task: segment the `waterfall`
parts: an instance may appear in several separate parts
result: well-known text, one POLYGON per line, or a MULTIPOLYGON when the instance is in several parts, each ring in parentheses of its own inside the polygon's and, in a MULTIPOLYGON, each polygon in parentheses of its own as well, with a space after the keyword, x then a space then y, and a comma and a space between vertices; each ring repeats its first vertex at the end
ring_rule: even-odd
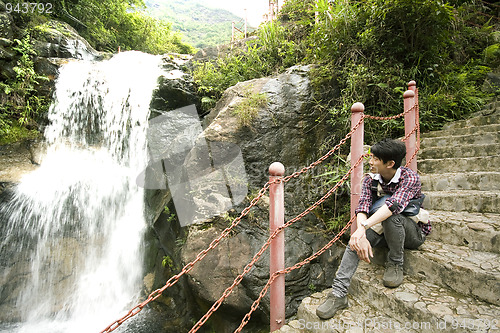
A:
POLYGON ((99 332, 137 302, 142 286, 143 238, 146 225, 144 214, 144 190, 136 185, 137 176, 145 169, 148 161, 146 137, 150 99, 160 73, 160 57, 134 52, 123 52, 103 62, 73 61, 61 67, 56 86, 54 101, 49 110, 50 125, 46 129, 47 153, 38 169, 26 175, 15 189, 12 199, 0 209, 0 294, 9 289, 18 289, 16 299, 10 301, 11 306, 0 307, 1 311, 11 310, 17 319, 15 324, 0 324, 0 331, 11 332, 61 333, 66 332, 99 332))

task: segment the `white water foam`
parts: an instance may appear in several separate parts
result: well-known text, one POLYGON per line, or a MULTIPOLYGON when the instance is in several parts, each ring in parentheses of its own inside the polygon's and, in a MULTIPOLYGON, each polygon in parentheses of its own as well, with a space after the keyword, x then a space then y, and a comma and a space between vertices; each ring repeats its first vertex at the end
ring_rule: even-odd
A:
POLYGON ((75 61, 62 66, 56 85, 55 100, 49 111, 50 124, 44 132, 48 145, 47 153, 38 169, 24 177, 16 189, 13 200, 1 209, 6 219, 3 226, 0 256, 3 270, 0 274, 0 283, 21 283, 14 311, 20 321, 0 331, 16 333, 27 332, 47 333, 80 332, 99 332, 137 302, 141 286, 143 254, 142 244, 145 227, 143 189, 136 185, 136 178, 147 165, 146 135, 151 95, 157 84, 157 78, 160 73, 160 58, 138 52, 123 52, 106 61, 100 62, 75 61))

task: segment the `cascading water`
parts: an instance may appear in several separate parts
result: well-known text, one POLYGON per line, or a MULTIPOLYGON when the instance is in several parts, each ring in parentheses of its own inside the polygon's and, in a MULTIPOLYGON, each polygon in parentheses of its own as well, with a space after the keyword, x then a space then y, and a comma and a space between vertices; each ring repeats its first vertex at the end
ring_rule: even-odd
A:
POLYGON ((0 307, 1 311, 11 311, 15 323, 0 327, 0 331, 48 333, 71 332, 99 332, 137 301, 138 293, 141 289, 142 263, 142 243, 145 226, 143 189, 136 185, 137 177, 147 166, 146 134, 151 96, 160 73, 160 58, 138 52, 124 52, 104 62, 73 61, 63 66, 56 84, 55 98, 49 112, 50 125, 46 128, 47 152, 39 168, 22 179, 9 203, 0 208, 1 227, 0 254, 0 295, 8 289, 15 290, 16 299, 10 301, 11 306, 0 307))

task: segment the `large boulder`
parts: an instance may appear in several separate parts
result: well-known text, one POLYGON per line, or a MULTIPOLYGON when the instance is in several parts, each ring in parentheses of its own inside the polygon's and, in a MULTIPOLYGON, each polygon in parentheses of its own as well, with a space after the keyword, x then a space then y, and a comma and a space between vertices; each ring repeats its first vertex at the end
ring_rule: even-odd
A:
MULTIPOLYGON (((284 164, 287 174, 299 170, 316 159, 320 147, 327 135, 328 128, 326 121, 318 122, 318 118, 325 120, 325 115, 319 110, 312 107, 314 95, 309 78, 310 66, 294 66, 278 76, 258 79, 242 82, 228 89, 212 112, 204 120, 206 129, 203 134, 208 142, 230 142, 239 146, 243 155, 250 189, 260 189, 268 179, 268 168, 273 162, 278 161, 284 164), (242 126, 236 114, 238 105, 249 105, 253 104, 242 104, 258 95, 265 97, 265 104, 256 107, 257 113, 248 126, 242 126)), ((292 179, 285 187, 288 214, 294 214, 303 210, 307 206, 303 199, 309 194, 301 184, 301 180, 292 179)), ((252 107, 247 107, 250 113, 252 107)))
MULTIPOLYGON (((243 209, 255 193, 268 179, 268 166, 275 161, 282 162, 289 173, 305 166, 315 159, 315 155, 326 134, 326 126, 315 122, 320 116, 319 111, 311 107, 314 94, 310 84, 308 66, 296 66, 279 75, 240 83, 228 89, 211 113, 205 119, 205 128, 201 137, 211 145, 229 143, 238 146, 243 157, 249 189, 249 198, 225 214, 191 225, 181 252, 184 265, 193 260, 200 251, 208 247, 213 239, 218 236, 243 209), (253 119, 242 123, 237 113, 242 102, 250 113, 255 107, 253 119), (247 103, 256 96, 264 96, 265 103, 247 103)), ((227 239, 225 239, 188 273, 188 281, 195 298, 205 308, 213 304, 263 245, 269 236, 268 221, 268 198, 266 195, 236 227, 227 239)), ((324 288, 330 284, 341 254, 342 249, 332 249, 329 255, 323 256, 287 275, 286 309, 287 317, 296 311, 299 301, 317 288, 324 288)), ((257 297, 269 277, 269 255, 267 251, 224 303, 221 315, 215 315, 216 323, 223 323, 217 329, 222 332, 234 329, 257 297)), ((313 216, 308 216, 285 231, 286 253, 285 266, 290 266, 310 256, 329 240, 330 236, 318 227, 318 220, 313 216)), ((285 185, 285 220, 289 220, 314 201, 301 189, 311 186, 310 176, 305 182, 291 181, 285 185)), ((253 318, 268 321, 269 299, 267 295, 253 318)), ((314 192, 312 198, 319 199, 314 192)))
POLYGON ((192 56, 175 54, 165 54, 163 57, 163 74, 159 77, 158 86, 153 95, 151 103, 152 115, 153 117, 163 113, 191 105, 199 105, 200 101, 196 94, 196 90, 192 76, 187 74, 185 69, 185 65, 191 58, 192 56))

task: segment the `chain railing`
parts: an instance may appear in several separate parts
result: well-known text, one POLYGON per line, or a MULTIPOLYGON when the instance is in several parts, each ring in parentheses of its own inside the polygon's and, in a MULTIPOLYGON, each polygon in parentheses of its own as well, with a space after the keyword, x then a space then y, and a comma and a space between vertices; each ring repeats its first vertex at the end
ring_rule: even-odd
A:
POLYGON ((124 322, 138 313, 149 303, 159 298, 164 291, 178 282, 180 277, 192 270, 195 264, 203 259, 207 255, 209 251, 215 248, 219 244, 222 239, 227 237, 231 232, 240 222, 243 217, 247 215, 252 207, 256 205, 259 200, 263 197, 270 185, 268 181, 261 189, 256 197, 250 202, 249 206, 244 209, 237 218, 233 220, 230 226, 223 230, 220 236, 213 240, 207 248, 199 253, 194 260, 185 265, 180 272, 169 279, 163 287, 152 292, 147 299, 133 308, 124 316, 114 322, 103 330, 101 333, 112 332, 124 322))
POLYGON ((254 302, 251 307, 251 310, 246 314, 241 323, 239 327, 234 331, 235 333, 240 332, 250 319, 252 313, 257 309, 259 304, 262 299, 266 294, 270 286, 274 281, 277 277, 283 274, 287 274, 294 270, 302 267, 318 257, 322 254, 334 244, 349 228, 353 222, 355 218, 353 216, 350 220, 337 235, 318 251, 311 256, 300 262, 292 266, 280 271, 273 273, 259 295, 259 296, 254 302))
MULTIPOLYGON (((196 332, 217 309, 227 297, 231 294, 234 289, 241 281, 244 275, 249 272, 253 265, 257 262, 260 257, 270 245, 280 232, 299 220, 316 208, 332 195, 348 178, 353 169, 360 164, 365 156, 362 156, 349 170, 333 188, 331 189, 321 198, 301 213, 283 225, 278 228, 269 236, 267 240, 251 261, 245 268, 241 274, 236 278, 231 286, 225 290, 223 294, 189 332, 190 333, 196 332)), ((282 182, 286 182, 285 177, 282 182)), ((338 234, 342 235, 345 231, 338 234)))
MULTIPOLYGON (((171 277, 163 287, 152 292, 147 299, 134 307, 125 315, 104 329, 101 333, 112 332, 127 320, 139 313, 146 305, 160 297, 165 290, 177 283, 182 276, 190 272, 197 263, 205 258, 209 251, 213 250, 223 239, 228 237, 232 231, 265 194, 272 184, 286 183, 292 179, 296 178, 312 169, 334 154, 343 145, 351 138, 354 142, 353 136, 363 132, 363 124, 365 119, 382 120, 390 120, 405 117, 405 137, 401 139, 407 143, 416 136, 415 148, 407 153, 406 167, 414 161, 420 147, 420 135, 418 93, 413 80, 409 85, 410 90, 405 93, 405 108, 403 112, 394 116, 380 117, 363 114, 364 106, 356 111, 353 105, 353 112, 361 112, 352 123, 351 129, 342 140, 327 153, 311 164, 285 177, 272 177, 260 190, 257 195, 232 223, 216 238, 210 244, 207 248, 199 253, 194 260, 185 265, 179 273, 171 277), (407 120, 408 114, 414 114, 410 121, 407 120), (411 129, 406 128, 411 122, 414 127, 411 129), (412 98, 409 102, 410 94, 412 98)), ((245 275, 249 272, 262 255, 282 231, 308 214, 320 205, 334 193, 355 172, 362 170, 363 160, 368 156, 362 153, 362 145, 361 152, 354 157, 351 150, 351 166, 347 173, 321 198, 301 213, 273 231, 260 249, 228 288, 223 292, 221 296, 195 325, 191 329, 189 333, 196 333, 240 283, 245 275)), ((354 223, 355 216, 351 214, 351 219, 337 235, 321 249, 308 258, 290 267, 270 273, 270 277, 266 284, 235 332, 240 332, 250 319, 252 313, 257 309, 259 304, 273 283, 279 276, 284 275, 309 263, 330 248, 354 223)), ((351 184, 351 195, 355 194, 354 188, 351 184)), ((356 102, 357 107, 361 104, 356 102)), ((361 142, 358 137, 357 142, 361 142)))
MULTIPOLYGON (((159 298, 164 291, 178 282, 181 276, 191 271, 195 264, 203 259, 207 255, 209 251, 213 249, 219 244, 222 239, 227 237, 231 232, 239 223, 243 217, 247 215, 252 207, 256 205, 258 201, 262 198, 271 185, 271 182, 267 182, 260 190, 255 198, 251 201, 249 206, 245 208, 237 218, 232 221, 231 225, 222 232, 220 236, 213 240, 207 248, 199 253, 195 259, 184 266, 180 272, 169 279, 163 287, 152 292, 146 300, 132 308, 128 313, 105 328, 101 333, 105 333, 112 332, 124 322, 138 313, 149 303, 159 298)), ((312 169, 332 155, 344 144, 345 144, 355 130, 362 125, 363 120, 360 120, 340 142, 324 155, 316 161, 296 172, 288 176, 284 177, 281 181, 285 183, 312 169)), ((307 210, 305 215, 311 210, 307 210)))

